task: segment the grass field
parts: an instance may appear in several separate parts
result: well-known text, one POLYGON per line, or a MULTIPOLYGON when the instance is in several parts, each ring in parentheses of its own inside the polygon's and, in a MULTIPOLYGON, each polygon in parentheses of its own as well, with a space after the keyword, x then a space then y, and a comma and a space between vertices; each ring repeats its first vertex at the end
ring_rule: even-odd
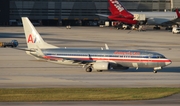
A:
POLYGON ((180 93, 180 88, 26 88, 28 89, 23 88, 21 89, 0 89, 0 102, 21 102, 40 101, 109 101, 136 100, 145 100, 150 99, 161 98, 172 95, 173 94, 180 93))

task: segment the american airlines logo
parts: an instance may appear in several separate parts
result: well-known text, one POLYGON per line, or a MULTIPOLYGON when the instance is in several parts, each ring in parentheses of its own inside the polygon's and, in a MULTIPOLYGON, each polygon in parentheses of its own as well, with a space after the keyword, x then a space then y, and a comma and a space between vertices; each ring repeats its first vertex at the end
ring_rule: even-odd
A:
POLYGON ((28 41, 26 42, 31 43, 29 42, 34 43, 40 43, 40 37, 39 37, 37 32, 33 30, 32 33, 33 34, 29 34, 28 39, 28 41))
POLYGON ((122 7, 122 4, 121 6, 117 0, 110 0, 119 11, 120 12, 121 12, 125 9, 122 7))
POLYGON ((28 37, 28 41, 26 42, 31 43, 29 42, 33 43, 36 43, 36 38, 33 38, 32 34, 31 33, 28 37))

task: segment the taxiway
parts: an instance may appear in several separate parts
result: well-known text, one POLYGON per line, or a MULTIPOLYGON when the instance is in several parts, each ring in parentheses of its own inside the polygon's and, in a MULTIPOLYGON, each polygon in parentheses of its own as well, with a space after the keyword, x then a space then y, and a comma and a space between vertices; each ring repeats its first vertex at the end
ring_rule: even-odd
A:
MULTIPOLYGON (((180 35, 176 34, 166 31, 151 31, 153 30, 141 32, 126 30, 116 30, 113 28, 86 27, 72 27, 72 29, 66 29, 63 27, 37 27, 38 33, 39 31, 45 41, 51 44, 61 47, 79 47, 88 48, 92 47, 101 49, 102 46, 104 49, 104 44, 107 43, 110 49, 134 49, 154 51, 163 54, 168 58, 172 60, 172 64, 169 66, 161 70, 156 74, 152 73, 153 69, 140 69, 138 70, 134 69, 115 71, 95 72, 88 73, 84 71, 82 67, 78 66, 69 66, 50 63, 43 61, 39 61, 32 57, 28 55, 23 51, 12 48, 0 48, 0 88, 34 88, 57 87, 121 87, 180 87, 180 59, 179 55, 180 51, 180 35)), ((0 27, 0 37, 1 41, 10 41, 14 39, 18 40, 19 44, 19 48, 26 48, 25 38, 24 33, 22 27, 0 27)))

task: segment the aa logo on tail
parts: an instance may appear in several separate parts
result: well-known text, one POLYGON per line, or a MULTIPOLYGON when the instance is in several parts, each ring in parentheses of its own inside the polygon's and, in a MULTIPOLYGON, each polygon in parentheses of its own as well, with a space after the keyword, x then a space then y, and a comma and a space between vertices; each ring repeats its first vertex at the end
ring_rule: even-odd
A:
POLYGON ((28 37, 28 41, 26 42, 31 43, 36 43, 36 38, 33 38, 33 35, 31 33, 28 37))

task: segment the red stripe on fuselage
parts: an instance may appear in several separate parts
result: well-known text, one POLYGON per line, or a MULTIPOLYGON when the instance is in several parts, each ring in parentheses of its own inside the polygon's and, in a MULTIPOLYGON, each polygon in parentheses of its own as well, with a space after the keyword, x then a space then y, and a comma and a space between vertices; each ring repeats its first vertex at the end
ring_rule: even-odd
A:
MULTIPOLYGON (((108 61, 123 62, 171 62, 171 60, 167 59, 151 59, 137 58, 107 58, 109 57, 105 58, 98 57, 94 58, 90 58, 84 57, 85 58, 81 57, 77 57, 73 56, 74 57, 64 57, 66 60, 66 58, 74 60, 74 59, 77 60, 87 61, 90 60, 94 61, 101 60, 108 61)), ((64 58, 62 57, 58 57, 48 56, 44 56, 45 59, 50 59, 61 60, 64 58)))

